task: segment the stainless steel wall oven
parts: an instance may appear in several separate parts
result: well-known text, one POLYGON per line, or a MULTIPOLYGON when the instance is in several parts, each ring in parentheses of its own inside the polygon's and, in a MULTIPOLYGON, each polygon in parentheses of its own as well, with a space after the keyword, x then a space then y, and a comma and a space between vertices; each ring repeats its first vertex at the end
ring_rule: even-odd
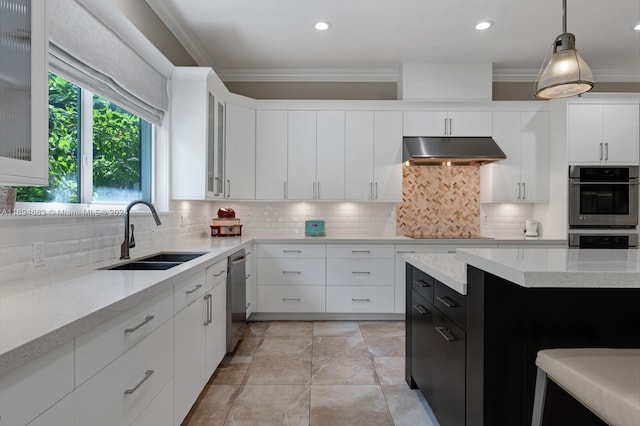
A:
POLYGON ((638 166, 569 166, 569 228, 635 228, 638 224, 638 166))

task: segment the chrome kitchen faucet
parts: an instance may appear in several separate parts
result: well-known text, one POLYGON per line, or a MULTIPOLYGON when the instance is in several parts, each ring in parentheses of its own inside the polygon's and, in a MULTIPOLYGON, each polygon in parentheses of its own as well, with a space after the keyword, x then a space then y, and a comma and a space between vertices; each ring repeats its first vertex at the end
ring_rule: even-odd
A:
POLYGON ((157 226, 161 225, 160 219, 154 206, 149 202, 142 200, 134 200, 125 208, 124 223, 124 240, 121 246, 121 253, 120 260, 130 259, 129 249, 135 247, 134 228, 133 224, 130 225, 130 211, 133 206, 137 204, 143 204, 149 207, 157 226))

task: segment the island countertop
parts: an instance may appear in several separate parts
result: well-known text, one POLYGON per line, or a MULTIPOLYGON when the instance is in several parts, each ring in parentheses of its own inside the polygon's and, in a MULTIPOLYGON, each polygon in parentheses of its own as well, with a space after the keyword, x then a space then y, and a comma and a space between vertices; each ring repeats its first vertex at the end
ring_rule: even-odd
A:
POLYGON ((469 265, 524 287, 571 288, 640 288, 640 250, 586 249, 552 248, 542 250, 538 249, 516 248, 484 249, 459 249, 456 253, 457 259, 469 265))

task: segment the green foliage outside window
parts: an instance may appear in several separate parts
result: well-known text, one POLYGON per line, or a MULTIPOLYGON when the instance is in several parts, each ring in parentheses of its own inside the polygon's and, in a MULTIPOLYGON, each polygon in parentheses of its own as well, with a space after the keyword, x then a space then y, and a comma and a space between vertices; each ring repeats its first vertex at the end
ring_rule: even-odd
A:
MULTIPOLYGON (((94 94, 93 101, 93 183, 93 201, 108 200, 125 201, 138 198, 141 190, 141 119, 101 97, 94 94)), ((56 202, 71 203, 88 202, 80 199, 80 180, 82 175, 80 157, 80 127, 81 117, 80 88, 55 74, 49 73, 49 185, 45 187, 17 187, 17 200, 25 202, 56 202)))

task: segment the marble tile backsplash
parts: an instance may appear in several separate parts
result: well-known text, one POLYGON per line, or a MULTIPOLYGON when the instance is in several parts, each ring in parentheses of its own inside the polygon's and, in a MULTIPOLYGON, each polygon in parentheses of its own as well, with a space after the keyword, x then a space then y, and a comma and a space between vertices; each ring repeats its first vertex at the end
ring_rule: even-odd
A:
MULTIPOLYGON (((516 239, 524 237, 525 221, 528 219, 533 219, 534 203, 511 204, 489 203, 483 203, 480 208, 481 228, 481 235, 501 239, 516 239)), ((539 228, 538 233, 542 235, 543 229, 539 228)))

